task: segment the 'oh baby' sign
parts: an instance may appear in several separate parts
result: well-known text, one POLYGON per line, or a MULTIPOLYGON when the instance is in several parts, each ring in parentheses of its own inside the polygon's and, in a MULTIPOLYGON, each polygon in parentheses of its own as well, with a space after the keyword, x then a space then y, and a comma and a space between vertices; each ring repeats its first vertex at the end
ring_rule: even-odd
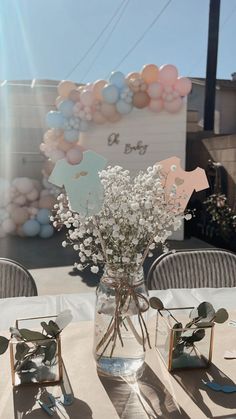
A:
POLYGON ((79 142, 84 148, 93 150, 105 157, 110 165, 120 165, 125 168, 130 170, 133 175, 140 170, 144 170, 149 166, 153 165, 156 161, 160 161, 165 159, 171 155, 178 155, 183 163, 185 159, 186 129, 186 104, 180 111, 171 115, 164 111, 160 113, 153 113, 148 110, 142 109, 143 110, 134 109, 130 114, 125 116, 119 121, 115 123, 108 123, 91 127, 86 133, 81 133, 79 142))

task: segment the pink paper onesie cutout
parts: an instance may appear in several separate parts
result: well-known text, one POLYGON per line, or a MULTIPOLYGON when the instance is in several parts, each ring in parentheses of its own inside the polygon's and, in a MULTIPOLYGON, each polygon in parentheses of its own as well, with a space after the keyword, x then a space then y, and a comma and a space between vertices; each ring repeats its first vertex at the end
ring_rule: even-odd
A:
POLYGON ((181 168, 180 162, 180 158, 174 156, 168 159, 155 163, 161 165, 161 170, 164 176, 163 181, 163 185, 165 189, 167 197, 173 192, 173 185, 176 192, 175 199, 179 204, 179 212, 183 212, 185 209, 192 194, 194 190, 197 192, 208 188, 209 184, 205 172, 202 168, 198 167, 192 171, 186 171, 181 168))

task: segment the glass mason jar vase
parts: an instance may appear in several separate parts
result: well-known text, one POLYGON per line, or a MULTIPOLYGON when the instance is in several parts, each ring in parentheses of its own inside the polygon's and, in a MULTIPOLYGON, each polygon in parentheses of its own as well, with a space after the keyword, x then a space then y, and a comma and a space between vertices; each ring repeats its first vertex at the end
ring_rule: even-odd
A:
POLYGON ((146 324, 146 315, 149 305, 147 290, 144 283, 143 268, 137 272, 125 274, 105 269, 104 273, 97 290, 95 321, 94 354, 98 371, 106 375, 117 376, 126 376, 135 374, 142 369, 145 357, 145 352, 147 344, 150 346, 149 337, 146 324))

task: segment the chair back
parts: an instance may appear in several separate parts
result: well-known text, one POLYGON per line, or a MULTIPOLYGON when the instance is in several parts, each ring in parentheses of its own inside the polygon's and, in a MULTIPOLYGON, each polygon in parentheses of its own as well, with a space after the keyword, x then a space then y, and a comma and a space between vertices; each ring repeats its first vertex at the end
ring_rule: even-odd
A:
POLYGON ((147 277, 147 283, 148 289, 167 289, 176 288, 229 287, 236 287, 236 254, 222 249, 207 248, 209 249, 179 250, 173 253, 169 252, 162 255, 156 259, 150 268, 147 277))
POLYGON ((38 296, 37 289, 35 282, 33 278, 26 268, 20 264, 12 260, 4 258, 0 258, 0 298, 16 297, 21 296, 38 296))

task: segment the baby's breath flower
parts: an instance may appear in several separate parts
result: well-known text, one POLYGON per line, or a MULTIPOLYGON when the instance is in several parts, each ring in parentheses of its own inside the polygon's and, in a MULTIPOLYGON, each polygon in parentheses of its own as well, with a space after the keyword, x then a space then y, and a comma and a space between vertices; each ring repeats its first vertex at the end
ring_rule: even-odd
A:
POLYGON ((165 247, 165 243, 172 231, 180 228, 183 218, 190 219, 190 214, 182 215, 175 184, 170 185, 167 191, 164 187, 166 174, 162 169, 161 165, 154 165, 143 172, 139 172, 135 178, 131 179, 130 173, 119 166, 108 166, 107 170, 102 170, 99 174, 104 191, 104 199, 101 211, 95 217, 88 217, 72 211, 66 196, 61 194, 58 198, 55 217, 51 217, 54 226, 60 228, 64 225, 68 228, 67 239, 63 243, 64 247, 71 245, 78 254, 80 260, 78 266, 82 269, 89 265, 97 274, 100 265, 104 265, 108 259, 110 265, 114 264, 120 273, 139 268, 143 261, 143 256, 152 250, 161 243, 165 247))

